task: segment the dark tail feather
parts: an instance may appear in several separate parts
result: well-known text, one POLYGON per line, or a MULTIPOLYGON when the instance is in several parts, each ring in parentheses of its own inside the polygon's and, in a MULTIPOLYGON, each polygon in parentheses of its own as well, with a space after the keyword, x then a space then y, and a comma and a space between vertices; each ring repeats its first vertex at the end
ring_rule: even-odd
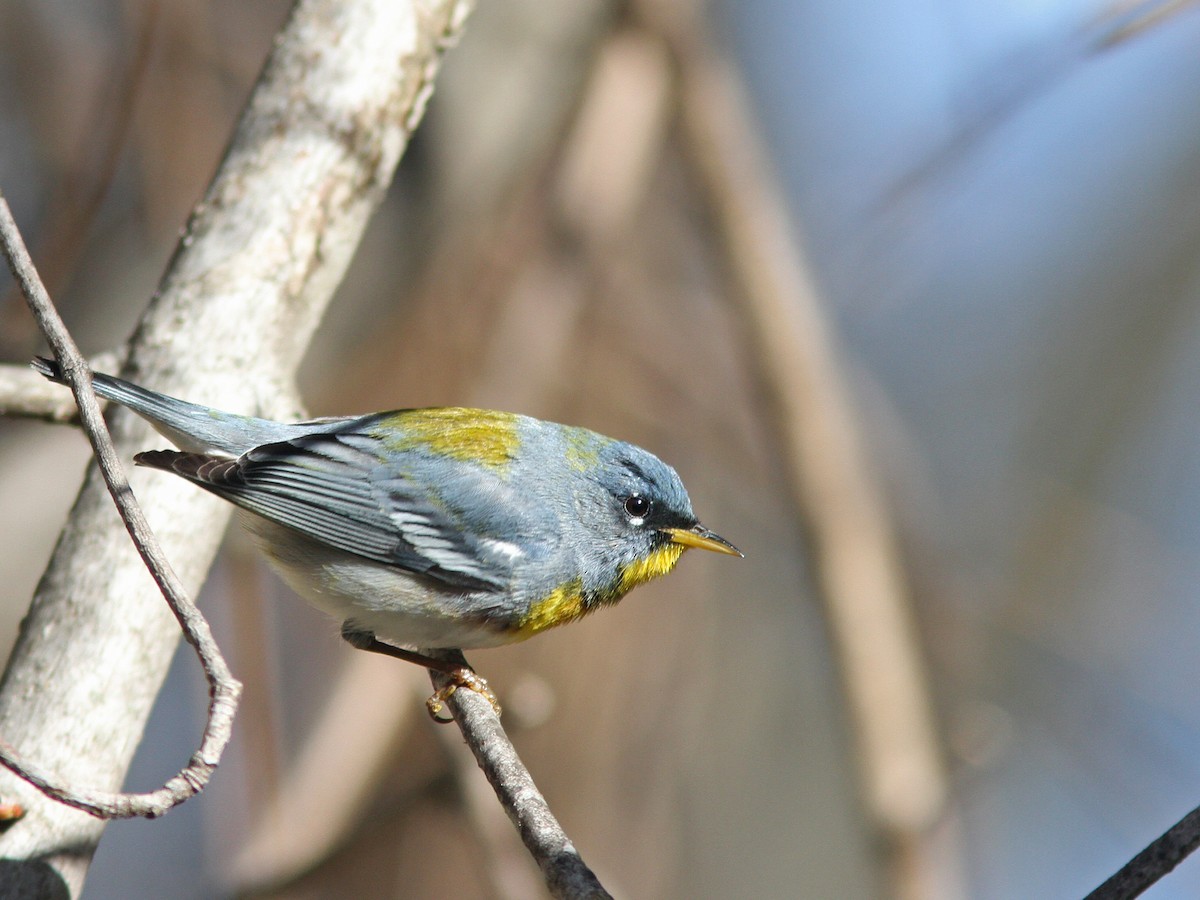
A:
POLYGON ((170 472, 198 484, 208 487, 220 487, 239 480, 237 461, 228 457, 170 450, 157 450, 138 453, 134 457, 134 462, 138 465, 170 472))
POLYGON ((61 367, 57 361, 41 357, 35 357, 30 364, 31 368, 48 379, 56 383, 63 384, 67 384, 62 372, 61 367))

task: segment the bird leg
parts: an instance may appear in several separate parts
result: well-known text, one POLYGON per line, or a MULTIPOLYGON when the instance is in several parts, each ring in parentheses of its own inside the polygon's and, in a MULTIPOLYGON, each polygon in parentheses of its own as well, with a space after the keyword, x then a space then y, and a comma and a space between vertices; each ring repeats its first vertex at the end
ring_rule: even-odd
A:
POLYGON ((452 651, 458 659, 444 659, 408 650, 380 641, 374 633, 353 627, 349 622, 343 622, 341 637, 354 648, 388 656, 419 665, 447 676, 450 681, 425 701, 431 718, 440 723, 452 722, 453 718, 442 715, 445 703, 461 686, 482 694, 490 703, 498 717, 502 712, 498 699, 486 680, 475 672, 466 661, 460 651, 452 651))

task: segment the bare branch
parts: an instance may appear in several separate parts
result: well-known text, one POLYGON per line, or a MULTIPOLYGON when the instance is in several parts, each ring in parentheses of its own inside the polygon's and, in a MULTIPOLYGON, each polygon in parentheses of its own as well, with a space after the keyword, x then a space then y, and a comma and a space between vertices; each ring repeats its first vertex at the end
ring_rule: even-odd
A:
POLYGON ((1144 849, 1113 875, 1087 896, 1084 900, 1127 900, 1140 896, 1163 877, 1169 873, 1200 846, 1200 807, 1192 811, 1144 849))
MULTIPOLYGON (((490 702, 474 690, 459 689, 448 698, 447 704, 467 743, 509 817, 517 827, 522 840, 541 870, 551 894, 555 897, 576 900, 611 897, 586 865, 554 816, 507 736, 490 702)), ((445 676, 431 671, 431 680, 439 691, 449 683, 445 676)))
MULTIPOLYGON (((393 0, 300 0, 278 39, 221 164, 131 342, 125 374, 157 388, 233 412, 293 413, 292 375, 424 108, 442 54, 470 5, 452 0, 398 3, 393 0)), ((0 735, 59 778, 103 792, 118 791, 177 644, 177 626, 112 514, 109 495, 95 469, 91 470, 26 617, 0 687, 0 735)), ((77 895, 104 824, 90 815, 49 800, 17 777, 0 772, 0 791, 29 812, 0 836, 0 855, 8 860, 4 883, 9 896, 77 895)), ((193 590, 203 581, 230 513, 226 505, 181 483, 136 472, 129 478, 184 586, 193 590)), ((118 409, 110 418, 118 456, 144 449, 151 432, 133 415, 118 409)))
POLYGON ((12 748, 0 743, 0 762, 54 799, 102 818, 155 817, 198 793, 208 783, 229 741, 241 687, 231 674, 205 620, 175 574, 134 497, 92 389, 91 372, 38 277, 4 196, 0 193, 0 245, 10 269, 64 372, 79 408, 81 424, 91 444, 103 479, 137 551, 154 579, 189 643, 195 648, 209 686, 210 703, 201 743, 186 767, 156 791, 140 794, 87 791, 69 788, 39 768, 21 759, 12 748))

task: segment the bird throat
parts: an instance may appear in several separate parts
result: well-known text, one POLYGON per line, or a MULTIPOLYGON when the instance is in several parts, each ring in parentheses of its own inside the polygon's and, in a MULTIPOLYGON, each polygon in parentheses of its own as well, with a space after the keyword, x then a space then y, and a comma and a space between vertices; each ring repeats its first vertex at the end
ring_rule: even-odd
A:
POLYGON ((573 621, 602 606, 617 602, 628 592, 642 583, 671 572, 686 548, 680 544, 668 543, 653 550, 650 554, 623 567, 615 583, 610 589, 593 594, 584 594, 581 580, 576 579, 556 589, 543 599, 533 604, 517 625, 522 640, 547 629, 573 621))
POLYGON ((678 562, 685 549, 683 545, 675 543, 667 543, 654 549, 646 556, 627 565, 622 569, 614 601, 642 583, 670 572, 678 562))
POLYGON ((522 640, 547 629, 573 621, 589 612, 590 608, 584 597, 581 579, 575 579, 554 590, 542 600, 535 602, 518 622, 517 631, 522 640))

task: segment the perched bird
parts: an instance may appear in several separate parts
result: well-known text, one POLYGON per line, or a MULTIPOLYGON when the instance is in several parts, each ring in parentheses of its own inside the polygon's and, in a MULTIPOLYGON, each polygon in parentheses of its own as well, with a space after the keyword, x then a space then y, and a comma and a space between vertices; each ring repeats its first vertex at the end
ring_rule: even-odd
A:
MULTIPOLYGON (((285 423, 228 413, 177 399, 99 372, 93 376, 96 394, 134 410, 180 449, 139 453, 134 462, 174 473, 239 506, 270 562, 302 597, 342 622, 342 636, 355 647, 384 653, 450 674, 451 685, 429 699, 434 718, 455 686, 469 686, 496 701, 487 684, 462 660, 441 659, 430 652, 492 647, 519 641, 614 603, 639 584, 670 571, 689 547, 742 556, 732 544, 700 525, 676 471, 642 448, 586 430, 504 412, 463 408, 409 409, 358 416, 285 423)), ((31 365, 49 380, 65 383, 58 363, 38 357, 31 365)))

